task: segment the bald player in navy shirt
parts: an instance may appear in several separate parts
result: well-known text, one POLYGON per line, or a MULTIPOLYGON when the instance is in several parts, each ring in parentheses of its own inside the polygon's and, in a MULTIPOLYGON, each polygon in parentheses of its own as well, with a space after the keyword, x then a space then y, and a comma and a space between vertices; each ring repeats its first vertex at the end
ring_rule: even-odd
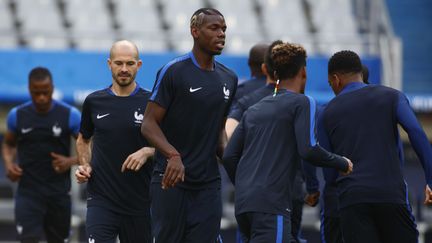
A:
POLYGON ((194 44, 191 52, 170 62, 159 71, 144 117, 142 128, 142 133, 157 150, 155 168, 152 179, 151 191, 152 199, 152 225, 156 243, 185 242, 210 243, 215 241, 219 234, 222 209, 220 186, 220 176, 217 161, 217 156, 222 157, 223 150, 226 144, 226 137, 224 123, 237 87, 237 76, 229 69, 220 63, 214 60, 214 56, 221 54, 225 44, 225 32, 227 27, 223 15, 215 9, 203 8, 196 11, 191 18, 190 28, 194 44))
POLYGON ((80 131, 77 143, 77 149, 80 165, 75 173, 78 183, 87 182, 87 206, 86 229, 88 242, 116 242, 117 236, 121 242, 137 243, 136 242, 148 243, 152 242, 150 211, 150 202, 149 187, 153 164, 150 158, 154 153, 154 148, 149 147, 147 141, 141 136, 140 129, 146 104, 151 93, 141 88, 135 80, 137 72, 142 65, 136 45, 129 41, 124 40, 113 43, 108 61, 108 66, 112 74, 112 85, 107 88, 93 92, 84 100, 80 131))
POLYGON ((332 176, 336 180, 339 199, 341 223, 343 236, 346 243, 380 242, 389 243, 413 243, 418 241, 418 233, 415 222, 407 196, 407 186, 402 173, 403 162, 398 149, 399 138, 397 126, 399 123, 407 133, 411 143, 423 166, 425 173, 426 184, 425 189, 425 204, 432 204, 432 149, 405 96, 397 90, 378 85, 367 85, 362 82, 362 68, 360 60, 357 54, 351 51, 342 51, 334 54, 330 59, 328 65, 328 72, 330 85, 337 96, 331 100, 325 109, 320 122, 323 126, 325 133, 319 143, 325 143, 334 152, 352 158, 356 169, 352 174, 344 177, 332 176))
POLYGON ((29 72, 29 90, 32 100, 13 108, 9 113, 7 119, 7 125, 8 129, 5 135, 2 150, 7 177, 13 182, 18 181, 18 187, 15 197, 15 220, 19 241, 28 243, 39 242, 45 232, 45 238, 48 243, 65 242, 69 241, 71 214, 71 204, 70 191, 71 187, 70 172, 70 167, 78 162, 75 156, 70 156, 71 142, 71 137, 77 137, 79 129, 80 113, 76 108, 62 102, 52 99, 54 88, 51 72, 47 68, 41 67, 36 67, 29 72))
POLYGON ((228 174, 235 185, 235 211, 237 220, 244 242, 296 242, 291 237, 291 225, 290 221, 292 206, 292 193, 295 174, 300 166, 301 159, 305 159, 322 166, 330 166, 348 173, 352 171, 352 165, 349 160, 328 152, 318 145, 315 138, 315 101, 310 97, 303 95, 306 79, 306 51, 300 46, 287 43, 275 45, 271 52, 276 78, 280 80, 277 93, 262 100, 247 110, 229 142, 224 154, 223 161, 228 174))

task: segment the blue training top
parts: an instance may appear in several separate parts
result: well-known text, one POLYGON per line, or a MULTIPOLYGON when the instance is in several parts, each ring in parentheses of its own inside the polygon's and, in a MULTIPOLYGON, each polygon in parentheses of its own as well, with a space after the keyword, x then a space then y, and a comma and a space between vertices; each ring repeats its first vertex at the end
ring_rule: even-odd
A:
POLYGON ((17 139, 17 145, 18 163, 23 170, 23 174, 19 182, 18 192, 34 192, 49 195, 64 194, 69 192, 71 187, 70 176, 70 170, 60 174, 55 172, 52 165, 52 157, 49 153, 54 152, 66 156, 70 156, 70 142, 71 136, 77 136, 79 128, 80 112, 75 108, 65 103, 59 101, 53 100, 51 109, 45 114, 37 113, 33 103, 30 101, 13 108, 9 113, 7 117, 7 123, 8 131, 16 135, 17 139))
POLYGON ((338 155, 329 153, 317 144, 315 136, 315 102, 312 98, 285 90, 280 90, 276 97, 268 96, 247 110, 229 142, 224 155, 224 165, 231 179, 235 185, 235 201, 236 215, 247 212, 261 212, 282 215, 290 215, 294 179, 302 158, 321 166, 331 166, 345 171, 347 167, 347 161, 338 155))
POLYGON ((138 86, 131 95, 124 97, 113 94, 110 88, 97 91, 87 96, 83 104, 81 127, 80 132, 85 139, 92 139, 92 156, 91 161, 92 173, 87 186, 88 195, 87 200, 88 208, 93 205, 103 207, 121 214, 148 216, 150 208, 149 186, 153 164, 150 160, 137 172, 128 170, 122 173, 121 168, 123 163, 129 155, 148 145, 147 141, 141 135, 140 128, 143 120, 143 116, 150 93, 138 86))
MULTIPOLYGON (((180 153, 185 169, 185 181, 177 185, 185 189, 220 188, 220 177, 216 155, 219 138, 231 103, 236 91, 237 83, 237 76, 229 69, 216 61, 212 71, 201 69, 192 52, 185 55, 175 59, 164 66, 158 73, 150 101, 158 104, 166 110, 165 116, 160 124, 161 128, 169 143, 180 153)), ((166 168, 167 160, 161 153, 156 152, 156 163, 152 183, 160 183, 166 168)))
MULTIPOLYGON (((411 144, 419 157, 425 172, 426 183, 432 187, 432 149, 408 102, 407 98, 400 92, 394 89, 378 85, 366 85, 361 82, 355 82, 346 86, 340 94, 330 101, 323 114, 322 123, 325 132, 320 140, 320 144, 326 144, 334 152, 350 158, 354 164, 354 172, 347 176, 337 178, 337 184, 340 204, 340 208, 359 203, 391 203, 408 204, 406 184, 403 177, 402 169, 403 163, 399 149, 400 142, 397 124, 401 125, 408 134, 411 144)), ((333 178, 329 178, 330 181, 336 179, 337 174, 333 173, 333 178)))

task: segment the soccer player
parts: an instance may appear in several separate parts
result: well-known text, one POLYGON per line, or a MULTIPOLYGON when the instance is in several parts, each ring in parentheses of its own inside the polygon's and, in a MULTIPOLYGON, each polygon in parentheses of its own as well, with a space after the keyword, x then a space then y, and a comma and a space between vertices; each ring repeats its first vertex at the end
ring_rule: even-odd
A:
POLYGON ((112 74, 112 85, 107 88, 94 92, 85 99, 82 112, 81 127, 77 143, 77 150, 80 165, 75 173, 76 178, 79 183, 88 182, 87 189, 87 210, 86 229, 89 242, 116 242, 117 235, 121 242, 152 242, 151 231, 149 186, 153 165, 149 159, 154 153, 154 148, 150 148, 140 132, 140 127, 143 120, 143 115, 150 93, 139 86, 135 79, 137 72, 142 65, 136 45, 123 39, 113 44, 108 61, 108 66, 112 74))
POLYGON ((349 160, 328 152, 318 145, 315 138, 315 101, 310 97, 303 95, 306 81, 306 52, 302 46, 286 43, 275 45, 271 52, 274 68, 275 78, 279 80, 276 93, 272 96, 268 96, 247 110, 229 142, 224 154, 223 161, 228 174, 235 185, 235 206, 237 222, 244 238, 244 242, 291 242, 291 227, 292 193, 295 174, 300 166, 301 158, 322 166, 330 166, 347 173, 352 172, 352 164, 349 160))
POLYGON ((411 143, 419 158, 425 171, 426 184, 425 189, 425 204, 432 204, 432 150, 426 136, 409 105, 407 98, 399 91, 379 85, 367 85, 362 82, 362 67, 359 56, 351 51, 342 51, 334 54, 330 59, 328 65, 328 76, 330 85, 337 96, 331 100, 325 109, 322 118, 322 123, 324 127, 324 137, 319 143, 325 143, 336 153, 352 158, 356 169, 352 174, 344 177, 335 176, 337 185, 342 231, 345 243, 364 242, 379 242, 404 243, 417 242, 418 233, 407 195, 407 187, 403 177, 402 169, 403 163, 400 159, 397 124, 401 125, 408 135, 411 143))
POLYGON ((217 9, 203 8, 198 10, 191 16, 190 29, 194 42, 191 52, 168 63, 158 72, 150 101, 147 106, 142 127, 142 133, 157 150, 155 168, 152 179, 151 191, 152 201, 152 224, 156 243, 185 242, 202 242, 207 243, 214 242, 218 236, 221 217, 221 209, 220 178, 216 156, 222 157, 223 149, 226 144, 226 136, 224 126, 225 119, 237 86, 237 76, 229 69, 220 63, 214 60, 214 56, 221 54, 225 44, 226 23, 223 16, 217 9))
POLYGON ((70 157, 70 148, 71 136, 76 138, 79 130, 80 112, 75 108, 59 101, 53 100, 52 96, 54 87, 51 73, 46 67, 36 67, 29 72, 28 83, 31 100, 12 109, 7 116, 7 131, 5 135, 2 150, 7 177, 13 182, 18 182, 18 187, 15 197, 15 218, 19 241, 28 243, 39 242, 45 232, 45 237, 48 242, 67 242, 69 237, 71 216, 71 199, 69 194, 71 186, 70 167, 78 162, 76 157, 70 157))

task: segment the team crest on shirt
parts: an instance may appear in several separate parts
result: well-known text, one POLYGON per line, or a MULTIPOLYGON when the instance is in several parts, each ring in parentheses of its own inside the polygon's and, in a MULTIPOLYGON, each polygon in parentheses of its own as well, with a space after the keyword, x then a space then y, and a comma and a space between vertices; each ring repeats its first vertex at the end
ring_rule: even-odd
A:
POLYGON ((94 238, 93 239, 91 235, 88 240, 88 243, 95 243, 95 239, 94 238))
POLYGON ((17 232, 20 236, 21 235, 23 231, 23 226, 19 224, 16 225, 17 232))
POLYGON ((61 136, 62 130, 60 126, 57 125, 59 124, 55 124, 52 128, 53 135, 56 137, 60 137, 61 136))
POLYGON ((138 124, 142 124, 143 118, 144 117, 142 113, 141 112, 140 108, 138 108, 138 110, 134 112, 134 120, 135 118, 134 122, 138 124))
POLYGON ((226 87, 226 83, 223 87, 224 99, 227 100, 228 100, 230 95, 230 90, 226 87))

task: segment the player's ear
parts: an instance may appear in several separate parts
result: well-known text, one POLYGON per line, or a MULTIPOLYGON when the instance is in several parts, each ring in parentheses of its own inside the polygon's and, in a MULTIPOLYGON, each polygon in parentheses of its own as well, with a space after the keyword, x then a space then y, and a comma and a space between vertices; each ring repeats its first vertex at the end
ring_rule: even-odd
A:
POLYGON ((111 71, 111 67, 112 61, 109 57, 107 60, 107 62, 108 66, 111 71))
POLYGON ((265 63, 262 63, 261 66, 261 70, 264 75, 268 76, 269 75, 268 72, 267 67, 265 63))
POLYGON ((191 30, 191 34, 194 39, 197 39, 199 36, 199 29, 196 27, 191 27, 190 32, 191 30))
POLYGON ((142 65, 142 60, 138 60, 137 63, 138 68, 140 68, 142 65))

